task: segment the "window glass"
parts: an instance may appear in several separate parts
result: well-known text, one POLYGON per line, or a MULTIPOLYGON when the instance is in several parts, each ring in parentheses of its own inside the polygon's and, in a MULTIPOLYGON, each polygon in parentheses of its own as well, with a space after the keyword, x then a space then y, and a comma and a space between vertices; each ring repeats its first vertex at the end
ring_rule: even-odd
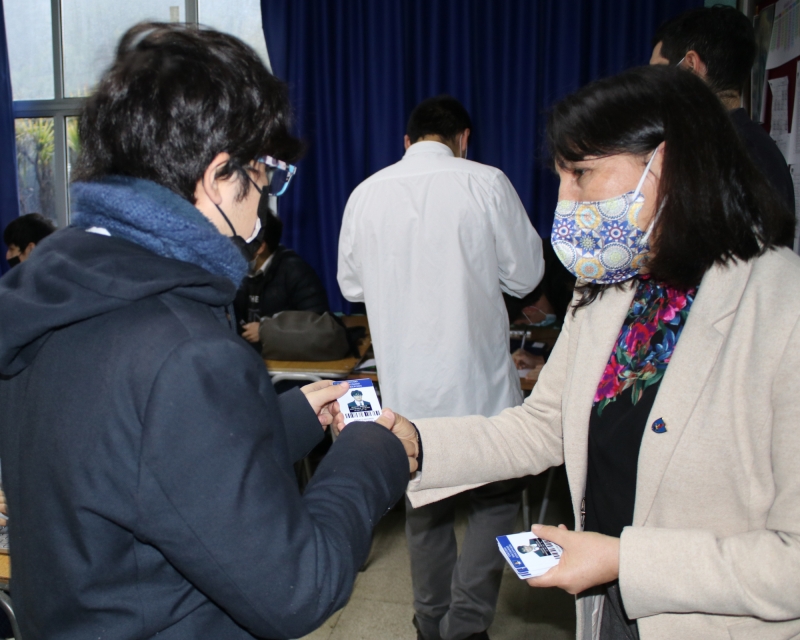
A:
POLYGON ((54 99, 54 85, 51 0, 5 0, 3 4, 13 96, 14 100, 54 99))
POLYGON ((89 95, 102 74, 112 61, 117 43, 126 30, 138 22, 149 20, 165 22, 185 20, 185 0, 137 0, 133 2, 110 2, 106 0, 62 0, 64 67, 64 97, 81 97, 89 95))
POLYGON ((20 210, 21 215, 36 212, 40 213, 57 224, 54 188, 54 124, 52 118, 36 118, 32 119, 15 119, 20 210))
POLYGON ((233 35, 239 38, 254 48, 269 68, 269 63, 262 24, 260 0, 239 0, 235 5, 235 11, 229 0, 198 0, 198 21, 202 24, 233 35))
MULTIPOLYGON (((80 151, 81 145, 78 130, 79 117, 66 117, 66 135, 67 165, 67 185, 71 184, 72 180, 72 171, 80 151)), ((68 221, 70 216, 69 205, 69 197, 68 200, 68 211, 67 215, 68 221)))

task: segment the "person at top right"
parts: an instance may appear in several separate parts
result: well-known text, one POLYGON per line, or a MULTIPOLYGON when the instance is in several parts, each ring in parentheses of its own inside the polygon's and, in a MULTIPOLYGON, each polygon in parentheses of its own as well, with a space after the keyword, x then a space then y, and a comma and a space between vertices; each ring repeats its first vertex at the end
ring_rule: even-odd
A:
POLYGON ((752 120, 741 104, 743 89, 751 71, 757 52, 754 29, 751 23, 743 13, 732 7, 717 5, 690 10, 662 24, 653 38, 653 49, 650 65, 674 65, 693 73, 702 79, 718 97, 727 111, 741 140, 744 144, 750 158, 771 184, 794 219, 795 203, 792 178, 784 157, 774 141, 761 126, 752 120))

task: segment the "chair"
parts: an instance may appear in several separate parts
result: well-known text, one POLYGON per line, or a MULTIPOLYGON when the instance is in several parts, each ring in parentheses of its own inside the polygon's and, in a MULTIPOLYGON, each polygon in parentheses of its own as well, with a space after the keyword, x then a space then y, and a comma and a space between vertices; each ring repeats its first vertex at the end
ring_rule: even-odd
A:
MULTIPOLYGON (((537 523, 543 523, 545 519, 553 483, 556 473, 557 467, 551 467, 548 472, 545 490, 543 496, 542 502, 537 523)), ((530 531, 532 525, 530 515, 530 502, 529 489, 525 488, 522 494, 522 505, 523 525, 524 531, 530 531)))
POLYGON ((22 640, 22 636, 18 624, 13 608, 11 598, 5 590, 7 587, 7 582, 6 585, 0 592, 0 607, 6 615, 11 625, 13 636, 15 640, 22 640))

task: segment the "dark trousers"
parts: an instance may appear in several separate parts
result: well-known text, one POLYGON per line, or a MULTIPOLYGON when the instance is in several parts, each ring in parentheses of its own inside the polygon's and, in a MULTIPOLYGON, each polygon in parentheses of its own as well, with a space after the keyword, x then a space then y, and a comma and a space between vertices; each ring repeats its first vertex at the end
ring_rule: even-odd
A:
POLYGON ((467 492, 469 504, 468 523, 460 555, 458 555, 454 526, 457 496, 415 509, 406 498, 406 532, 411 561, 411 568, 414 597, 415 624, 426 640, 459 640, 487 629, 492 624, 505 562, 497 547, 496 537, 514 532, 523 484, 518 480, 493 483, 467 492))
POLYGON ((606 597, 604 603, 599 636, 600 640, 639 640, 639 636, 637 623, 628 619, 622 600, 618 582, 616 581, 606 586, 606 597))

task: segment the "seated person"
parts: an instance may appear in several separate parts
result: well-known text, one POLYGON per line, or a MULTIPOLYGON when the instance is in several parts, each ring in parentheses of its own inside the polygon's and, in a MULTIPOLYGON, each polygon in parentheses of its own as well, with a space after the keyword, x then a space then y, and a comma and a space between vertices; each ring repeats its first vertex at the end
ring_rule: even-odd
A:
POLYGON ((34 247, 43 239, 55 231, 53 223, 39 213, 31 213, 18 217, 5 227, 3 238, 7 247, 6 260, 11 268, 28 259, 34 247))
POLYGON ((295 252, 279 243, 282 235, 283 223, 274 213, 267 211, 260 215, 262 228, 260 234, 262 242, 254 260, 250 264, 250 274, 243 280, 234 302, 234 307, 237 323, 244 338, 260 351, 258 330, 260 319, 286 310, 311 311, 321 314, 329 310, 327 294, 320 279, 312 267, 295 252))
POLYGON ((548 240, 543 239, 543 257, 545 261, 545 271, 543 279, 534 290, 522 298, 517 298, 504 293, 503 295, 511 325, 520 324, 544 327, 562 323, 573 294, 575 278, 559 261, 548 240))
MULTIPOLYGON (((563 321, 572 297, 576 279, 562 264, 555 253, 549 240, 543 240, 543 255, 545 262, 545 272, 542 281, 533 291, 521 299, 503 294, 511 324, 531 325, 538 327, 559 326, 563 321)), ((517 370, 529 370, 525 377, 526 379, 536 381, 545 363, 545 358, 541 355, 533 354, 521 348, 511 354, 517 370)))

